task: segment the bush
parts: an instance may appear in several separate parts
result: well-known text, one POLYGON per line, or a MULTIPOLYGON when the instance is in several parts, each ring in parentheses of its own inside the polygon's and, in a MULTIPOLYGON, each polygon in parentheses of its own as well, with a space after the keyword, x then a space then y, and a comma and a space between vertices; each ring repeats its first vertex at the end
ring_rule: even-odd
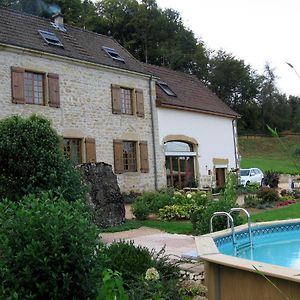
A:
POLYGON ((0 278, 1 282, 0 299, 34 299, 87 299, 96 297, 97 286, 100 282, 101 274, 106 257, 103 255, 102 246, 99 240, 96 226, 91 223, 91 218, 85 205, 78 201, 70 203, 61 198, 56 200, 47 193, 43 193, 40 199, 32 195, 27 196, 19 203, 6 200, 0 203, 0 278))
MULTIPOLYGON (((236 174, 230 172, 227 176, 224 191, 221 192, 219 201, 209 201, 204 210, 196 212, 191 215, 191 219, 193 226, 194 231, 199 234, 204 234, 210 231, 209 224, 210 226, 210 220, 214 212, 221 211, 229 212, 231 208, 235 207, 237 206, 236 202, 237 198, 236 189, 236 185, 237 181, 236 174)), ((220 217, 215 219, 214 220, 214 230, 221 230, 227 228, 227 221, 225 217, 220 217)), ((234 221, 234 225, 238 225, 242 223, 242 219, 237 214, 233 214, 234 221)))
POLYGON ((256 195, 246 195, 244 199, 244 206, 247 208, 254 208, 258 206, 256 205, 259 205, 261 201, 256 195))
POLYGON ((197 211, 198 212, 204 209, 204 207, 202 206, 198 206, 195 202, 188 204, 184 205, 180 205, 176 204, 170 206, 166 206, 160 209, 158 215, 159 219, 167 221, 176 220, 189 220, 191 215, 191 214, 197 211))
POLYGON ((136 200, 132 205, 132 211, 135 216, 138 220, 146 220, 148 217, 150 213, 150 209, 148 205, 142 200, 144 199, 138 198, 140 199, 136 199, 136 200))
POLYGON ((73 200, 81 198, 86 192, 82 187, 81 177, 78 171, 75 170, 70 161, 65 159, 59 148, 59 137, 51 127, 50 122, 43 118, 34 115, 28 118, 23 118, 18 116, 14 116, 0 121, 0 199, 6 197, 12 200, 17 200, 30 193, 37 193, 44 190, 56 190, 64 195, 65 200, 73 200))
POLYGON ((271 187, 269 188, 274 188, 278 187, 279 182, 279 178, 280 174, 274 171, 266 171, 264 175, 264 181, 265 185, 271 187))
POLYGON ((260 204, 264 205, 265 204, 272 204, 278 201, 279 201, 279 196, 276 190, 271 188, 265 187, 264 187, 260 189, 257 194, 257 197, 261 199, 261 200, 260 204))

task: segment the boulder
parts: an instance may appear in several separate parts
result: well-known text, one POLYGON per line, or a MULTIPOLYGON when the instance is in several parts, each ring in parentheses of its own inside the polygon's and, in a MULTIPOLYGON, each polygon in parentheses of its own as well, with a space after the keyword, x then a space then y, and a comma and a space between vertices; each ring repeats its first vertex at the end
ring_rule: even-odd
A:
POLYGON ((120 191, 117 181, 117 177, 112 170, 112 166, 106 163, 101 162, 97 163, 88 163, 80 165, 79 168, 83 171, 85 178, 87 182, 90 186, 90 192, 89 203, 94 211, 94 220, 95 224, 101 227, 108 227, 112 226, 119 225, 125 221, 125 208, 123 198, 120 191))

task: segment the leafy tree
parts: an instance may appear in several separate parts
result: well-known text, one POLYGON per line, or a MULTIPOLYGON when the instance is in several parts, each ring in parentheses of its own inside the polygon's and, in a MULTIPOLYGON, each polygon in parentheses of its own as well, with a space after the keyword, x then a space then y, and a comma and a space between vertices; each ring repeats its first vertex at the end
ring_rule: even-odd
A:
POLYGON ((64 158, 59 146, 59 137, 52 128, 49 121, 41 117, 34 115, 28 118, 23 118, 18 116, 14 116, 0 121, 0 200, 6 197, 12 200, 18 200, 28 193, 38 193, 44 190, 51 190, 63 195, 68 200, 75 200, 84 196, 85 191, 82 185, 80 173, 75 170, 70 161, 64 158))

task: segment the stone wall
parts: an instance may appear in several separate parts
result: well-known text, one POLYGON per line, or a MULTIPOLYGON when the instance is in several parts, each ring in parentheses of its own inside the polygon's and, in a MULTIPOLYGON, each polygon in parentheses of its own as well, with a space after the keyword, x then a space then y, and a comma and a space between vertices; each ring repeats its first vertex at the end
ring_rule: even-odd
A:
MULTIPOLYGON (((113 145, 113 139, 123 139, 148 142, 150 172, 146 173, 135 172, 118 175, 118 182, 122 192, 134 191, 138 192, 154 190, 154 162, 149 92, 149 78, 134 73, 97 66, 49 56, 45 54, 36 54, 3 47, 0 51, 0 118, 18 114, 24 116, 28 116, 34 113, 42 115, 50 119, 54 127, 61 136, 72 138, 84 138, 88 137, 96 139, 96 149, 97 161, 102 161, 114 166, 113 145), (13 104, 11 96, 11 66, 20 67, 37 72, 59 74, 60 82, 60 94, 61 108, 26 104, 13 104), (111 83, 131 88, 138 88, 143 90, 144 96, 145 118, 132 115, 118 115, 112 114, 111 95, 111 83)), ((158 188, 164 186, 166 181, 162 148, 158 146, 157 111, 153 113, 155 125, 155 134, 158 176, 158 188)), ((155 85, 152 83, 152 104, 154 108, 155 94, 155 85)), ((82 147, 83 163, 85 160, 85 154, 84 147, 82 147)))

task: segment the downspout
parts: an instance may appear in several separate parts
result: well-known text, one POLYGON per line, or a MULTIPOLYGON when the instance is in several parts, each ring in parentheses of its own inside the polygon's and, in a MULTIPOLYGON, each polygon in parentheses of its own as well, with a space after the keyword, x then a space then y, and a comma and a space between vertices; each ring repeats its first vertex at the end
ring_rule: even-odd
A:
POLYGON ((157 169, 156 150, 155 136, 154 123, 153 109, 152 98, 152 83, 153 77, 151 74, 149 81, 149 100, 151 116, 151 120, 152 136, 153 152, 154 170, 154 185, 156 192, 158 189, 158 184, 157 180, 158 178, 157 173, 157 169))
POLYGON ((237 151, 237 138, 236 140, 237 134, 235 133, 237 133, 235 129, 236 128, 235 121, 236 123, 236 119, 233 119, 232 122, 233 137, 234 147, 235 163, 236 170, 238 168, 238 164, 237 151))

